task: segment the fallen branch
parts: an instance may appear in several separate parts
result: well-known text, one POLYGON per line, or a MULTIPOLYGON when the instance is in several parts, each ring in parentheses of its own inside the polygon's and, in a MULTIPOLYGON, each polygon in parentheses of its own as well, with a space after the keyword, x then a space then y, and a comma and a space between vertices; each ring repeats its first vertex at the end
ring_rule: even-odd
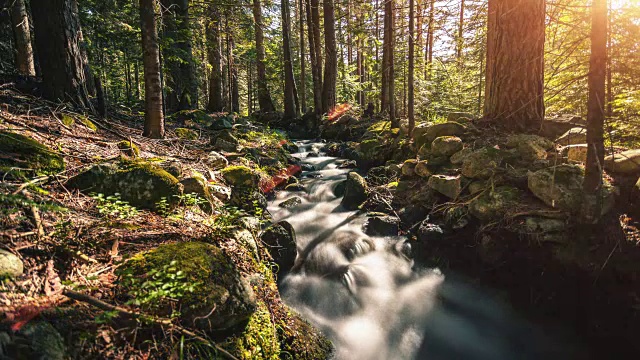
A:
POLYGON ((140 313, 135 313, 121 307, 115 306, 88 295, 73 291, 66 288, 63 291, 63 295, 75 300, 89 304, 105 311, 115 311, 125 316, 136 319, 143 319, 159 325, 165 325, 169 326, 183 334, 191 337, 203 343, 212 345, 217 350, 230 360, 239 360, 239 359, 227 351, 217 345, 211 341, 204 338, 198 335, 194 332, 178 325, 176 325, 169 319, 157 318, 140 313))

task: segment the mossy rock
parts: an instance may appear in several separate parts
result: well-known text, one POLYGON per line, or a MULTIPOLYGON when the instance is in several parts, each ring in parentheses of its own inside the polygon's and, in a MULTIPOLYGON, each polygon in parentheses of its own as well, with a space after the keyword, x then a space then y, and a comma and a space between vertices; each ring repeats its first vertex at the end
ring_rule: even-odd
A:
POLYGON ((175 131, 177 137, 181 139, 190 140, 197 140, 199 136, 197 132, 191 129, 185 128, 176 128, 175 131))
POLYGON ((194 176, 194 177, 185 178, 179 182, 183 185, 183 194, 195 194, 200 198, 206 200, 206 203, 200 205, 201 208, 206 211, 210 211, 218 205, 221 205, 221 201, 214 197, 209 190, 209 186, 205 179, 201 177, 194 176))
POLYGON ((283 359, 292 358, 303 360, 331 359, 333 347, 330 341, 321 333, 292 310, 289 309, 287 318, 282 320, 277 328, 281 346, 281 353, 291 355, 291 357, 282 356, 283 359))
POLYGON ((62 114, 62 118, 61 121, 64 125, 68 127, 72 127, 75 123, 75 119, 71 116, 67 114, 62 114))
POLYGON ((267 207, 267 201, 265 197, 258 190, 249 188, 236 187, 232 189, 230 199, 230 205, 234 206, 238 208, 246 211, 251 214, 256 215, 267 207))
POLYGON ((463 146, 462 140, 458 137, 454 136, 440 136, 433 140, 430 151, 432 156, 445 156, 449 157, 459 151, 462 150, 463 146))
POLYGON ((485 147, 466 156, 462 162, 462 174, 468 178, 477 179, 485 179, 491 177, 501 165, 504 157, 503 151, 490 147, 485 147))
POLYGON ((223 177, 228 184, 235 187, 254 188, 258 186, 259 177, 257 173, 253 170, 248 167, 244 166, 228 166, 221 171, 223 177))
POLYGON ((280 345, 278 336, 275 325, 272 323, 270 311, 263 302, 258 302, 256 311, 251 315, 247 324, 244 328, 241 333, 234 335, 219 345, 241 359, 263 360, 270 359, 275 360, 280 359, 280 345))
POLYGON ((419 161, 415 159, 407 159, 403 164, 401 168, 402 175, 407 176, 414 176, 415 174, 415 169, 419 161))
MULTIPOLYGON (((182 271, 185 277, 185 281, 193 286, 193 291, 185 293, 183 297, 179 299, 180 321, 208 333, 228 329, 250 323, 257 306, 255 295, 248 282, 237 269, 232 261, 221 249, 214 245, 202 242, 184 242, 162 245, 148 252, 138 253, 122 265, 119 270, 120 280, 126 280, 126 276, 141 279, 133 285, 125 281, 120 281, 120 288, 123 293, 127 293, 136 290, 140 291, 147 275, 151 270, 160 270, 175 261, 174 265, 177 271, 182 271)), ((167 316, 168 308, 164 306, 157 306, 150 310, 154 315, 167 316)))
POLYGON ((156 165, 142 161, 123 161, 119 163, 111 163, 95 165, 86 171, 70 179, 67 183, 68 187, 87 193, 100 193, 107 195, 120 194, 120 198, 135 207, 154 210, 163 198, 174 204, 182 193, 183 187, 175 177, 156 165))
POLYGON ((140 151, 138 147, 133 143, 127 140, 123 140, 117 143, 117 145, 118 149, 122 151, 122 153, 130 157, 139 157, 140 153, 140 151))
POLYGON ((80 118, 79 116, 79 120, 83 125, 89 129, 94 132, 98 130, 98 128, 89 118, 85 116, 81 116, 80 118))
POLYGON ((63 171, 65 167, 64 159, 61 155, 53 151, 46 146, 31 138, 23 135, 6 131, 0 131, 0 174, 8 174, 14 177, 20 177, 20 170, 12 170, 12 168, 29 169, 37 174, 51 174, 63 171))
POLYGON ((501 186, 494 189, 488 189, 483 193, 472 201, 469 206, 469 212, 477 218, 483 221, 501 220, 507 212, 516 208, 522 196, 521 191, 516 188, 508 186, 501 186))
POLYGON ((350 210, 355 210, 359 208, 361 204, 365 202, 367 198, 368 190, 367 184, 364 178, 355 172, 351 172, 347 175, 347 179, 345 185, 345 189, 344 196, 341 202, 341 204, 345 209, 350 210))

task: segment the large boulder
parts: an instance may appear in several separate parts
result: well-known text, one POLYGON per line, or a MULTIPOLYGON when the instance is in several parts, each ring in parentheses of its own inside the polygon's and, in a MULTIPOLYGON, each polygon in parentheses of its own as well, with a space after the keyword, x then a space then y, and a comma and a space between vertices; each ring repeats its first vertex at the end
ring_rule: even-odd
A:
POLYGON ((135 207, 155 210, 160 200, 166 200, 173 204, 183 192, 183 187, 176 178, 163 169, 151 163, 142 161, 122 161, 118 163, 108 163, 96 165, 70 179, 67 183, 67 187, 87 193, 100 193, 106 195, 120 194, 120 198, 135 207))
POLYGON ((578 144, 582 144, 587 142, 587 133, 585 128, 580 127, 576 127, 570 129, 562 135, 556 139, 556 143, 564 146, 578 144))
POLYGON ((19 172, 11 168, 28 169, 33 171, 37 174, 50 174, 57 173, 65 169, 64 159, 61 155, 35 140, 23 135, 6 131, 0 131, 0 164, 0 174, 9 174, 14 177, 19 172))
POLYGON ((606 156, 604 165, 605 169, 611 172, 616 173, 627 174, 640 173, 640 149, 632 149, 634 150, 629 150, 613 155, 606 156))
POLYGON ((454 136, 440 136, 433 140, 430 151, 431 155, 436 157, 440 156, 444 156, 449 157, 461 150, 462 150, 463 146, 462 140, 458 137, 454 136))
POLYGON ((281 221, 265 229, 260 236, 262 242, 268 246, 271 255, 278 266, 280 272, 287 271, 293 266, 297 255, 297 251, 295 231, 291 224, 285 221, 281 221))
POLYGON ((267 208, 268 202, 264 195, 254 188, 234 187, 231 192, 230 205, 246 211, 251 214, 257 215, 267 208))
POLYGON ((486 147, 472 153, 464 158, 462 162, 462 174, 469 178, 476 178, 483 179, 491 177, 499 167, 503 159, 503 155, 501 150, 490 147, 486 147))
POLYGON ((212 122, 210 128, 213 130, 218 130, 231 129, 233 125, 232 124, 226 117, 219 117, 212 122))
POLYGON ((368 190, 366 182, 362 176, 355 172, 351 172, 347 174, 347 179, 345 185, 344 196, 341 202, 341 204, 345 209, 350 210, 354 210, 358 209, 360 205, 366 201, 367 197, 368 190))
POLYGON ((461 191, 461 176, 434 175, 429 178, 427 184, 430 188, 452 199, 454 199, 458 197, 461 191))
POLYGON ((523 160, 532 162, 538 160, 545 159, 547 155, 547 151, 553 147, 553 142, 545 138, 536 135, 526 134, 515 134, 508 137, 506 145, 509 148, 514 148, 517 152, 517 156, 523 160))
POLYGON ((258 174, 253 170, 245 166, 228 166, 221 171, 223 177, 226 183, 234 187, 252 188, 256 188, 258 186, 259 178, 258 174))
POLYGON ((24 268, 23 263, 19 257, 6 250, 0 249, 0 279, 8 277, 13 278, 19 276, 23 274, 24 268))
POLYGON ((154 306, 150 310, 154 315, 167 316, 173 307, 168 305, 176 300, 180 310, 179 317, 181 322, 210 334, 220 330, 226 330, 247 321, 256 310, 256 298, 247 277, 240 273, 231 259, 217 246, 202 242, 184 242, 162 245, 153 250, 136 254, 119 268, 119 283, 121 291, 134 299, 148 297, 148 293, 153 290, 154 284, 148 284, 154 274, 161 273, 178 277, 181 281, 189 284, 189 288, 182 291, 180 297, 172 299, 158 300, 162 306, 154 306))
POLYGON ((464 134, 466 130, 465 126, 456 122, 446 122, 443 123, 432 125, 427 128, 424 133, 420 134, 420 133, 414 135, 415 143, 417 147, 419 147, 425 144, 431 144, 437 137, 444 136, 459 136, 464 134))
POLYGON ((420 160, 422 161, 419 161, 415 164, 414 173, 419 176, 423 178, 426 178, 432 175, 432 173, 428 166, 429 165, 428 161, 424 160, 420 160))
POLYGON ((377 215, 372 217, 368 217, 366 221, 363 226, 364 231, 367 235, 374 236, 397 236, 399 231, 400 219, 394 216, 382 215, 377 215))
POLYGON ((544 136, 548 138, 554 139, 566 132, 572 128, 577 127, 582 127, 586 126, 586 120, 576 115, 571 115, 567 114, 552 118, 547 118, 542 122, 541 133, 544 136))
POLYGON ((2 344, 0 352, 0 358, 7 359, 25 360, 30 359, 63 360, 71 357, 67 353, 63 337, 60 334, 50 323, 44 320, 33 320, 26 322, 15 331, 7 332, 0 332, 0 343, 2 344))
POLYGON ((585 163, 587 159, 588 144, 575 144, 566 146, 561 149, 561 155, 566 156, 569 161, 576 162, 585 163))
POLYGON ((472 154, 473 152, 474 151, 469 148, 464 148, 459 151, 455 153, 450 157, 449 161, 454 165, 458 165, 462 164, 466 157, 472 154))
MULTIPOLYGON (((576 212, 581 209, 584 200, 583 191, 584 169, 577 165, 564 164, 558 166, 539 170, 535 172, 530 172, 528 176, 528 188, 533 194, 547 205, 556 208, 570 212, 576 212)), ((603 187, 603 202, 602 213, 606 213, 612 206, 616 189, 606 182, 603 187)))
POLYGON ((489 189, 481 194, 481 195, 473 199, 469 205, 469 212, 477 218, 483 221, 489 221, 499 219, 505 215, 507 211, 512 210, 516 207, 522 195, 522 193, 516 188, 508 186, 501 186, 493 189, 489 189))

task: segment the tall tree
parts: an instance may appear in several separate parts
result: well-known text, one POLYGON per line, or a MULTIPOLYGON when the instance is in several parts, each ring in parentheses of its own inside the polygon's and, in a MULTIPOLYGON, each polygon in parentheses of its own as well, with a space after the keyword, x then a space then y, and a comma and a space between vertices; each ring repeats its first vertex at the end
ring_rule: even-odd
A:
POLYGON ((170 90, 166 97, 168 111, 173 112, 197 107, 198 86, 192 49, 190 20, 189 15, 189 0, 161 0, 163 7, 163 22, 165 26, 163 36, 166 44, 163 56, 168 72, 166 79, 166 85, 170 90))
POLYGON ((427 80, 430 69, 430 65, 432 64, 433 56, 434 35, 435 27, 435 0, 429 0, 430 2, 429 12, 428 19, 427 32, 425 48, 424 78, 427 80))
POLYGON ((299 47, 300 69, 300 105, 302 113, 306 113, 306 71, 305 46, 304 37, 305 39, 304 30, 304 14, 305 12, 303 2, 305 0, 298 0, 298 7, 299 33, 299 47))
POLYGON ((223 100, 222 95, 223 91, 222 78, 222 69, 221 38, 220 34, 221 28, 221 19, 219 11, 215 5, 211 5, 209 15, 209 20, 206 31, 208 59, 211 69, 209 77, 209 94, 207 110, 211 112, 219 112, 223 111, 223 100))
POLYGON ((257 62, 256 69, 257 67, 257 94, 259 106, 261 112, 267 112, 276 111, 267 85, 266 73, 264 41, 261 3, 260 0, 253 0, 253 12, 255 31, 256 58, 257 62))
POLYGON ((385 0, 384 21, 383 51, 382 74, 381 111, 388 111, 392 127, 397 128, 398 126, 395 115, 395 88, 394 79, 395 75, 394 66, 394 57, 395 41, 394 26, 395 8, 394 0, 385 0))
POLYGON ((66 100, 71 101, 82 107, 89 106, 89 101, 86 87, 85 64, 80 46, 82 40, 80 24, 78 16, 76 0, 32 0, 32 13, 34 21, 36 49, 40 59, 40 66, 42 71, 43 85, 43 92, 46 97, 52 100, 66 100))
POLYGON ((334 7, 333 0, 323 0, 324 22, 325 57, 324 75, 322 93, 322 113, 328 113, 333 109, 336 103, 337 62, 336 40, 334 7))
POLYGON ((543 90, 544 82, 545 0, 489 0, 487 34, 487 54, 484 117, 489 120, 500 121, 510 128, 520 130, 537 130, 541 126, 544 116, 543 90))
POLYGON ((456 58, 459 64, 461 62, 463 45, 464 43, 463 33, 464 25, 465 0, 461 0, 460 6, 459 19, 458 28, 458 32, 456 42, 456 58))
MULTIPOLYGON (((604 162, 604 138, 603 133, 605 113, 605 105, 606 99, 605 88, 607 60, 607 5, 606 0, 592 0, 591 14, 592 18, 591 31, 591 43, 590 66, 588 77, 589 91, 587 113, 587 159, 583 186, 587 199, 592 195, 598 199, 597 194, 602 185, 602 169, 604 162)), ((597 219, 600 212, 600 206, 596 206, 592 209, 585 205, 588 213, 584 214, 588 219, 597 219)), ((601 203, 596 200, 596 204, 601 203)))
POLYGON ((143 135, 152 138, 163 138, 165 131, 164 127, 163 104, 162 90, 160 78, 160 57, 155 10, 156 0, 139 0, 140 9, 141 29, 142 40, 144 76, 145 84, 145 119, 143 135))
POLYGON ((10 10, 11 16, 11 20, 15 42, 16 54, 16 66, 20 74, 26 75, 35 76, 35 69, 33 51, 28 16, 24 0, 14 0, 10 10))
POLYGON ((238 70, 235 61, 234 57, 234 53, 235 43, 233 33, 229 30, 228 37, 228 52, 229 76, 230 98, 230 112, 240 113, 239 96, 239 87, 238 70))
POLYGON ((414 66, 415 68, 414 59, 415 52, 414 31, 415 31, 414 24, 415 11, 414 8, 414 0, 409 0, 409 52, 408 79, 408 115, 409 125, 408 134, 410 138, 415 126, 414 101, 414 66))
POLYGON ((313 93, 315 112, 319 115, 322 111, 322 62, 320 48, 320 41, 318 0, 305 0, 306 13, 307 17, 307 27, 309 43, 310 56, 313 85, 313 93))
POLYGON ((291 51, 290 26, 290 13, 289 15, 290 6, 288 0, 281 0, 281 12, 282 22, 283 42, 284 64, 284 117, 290 119, 296 117, 298 112, 296 104, 295 77, 294 77, 291 51))

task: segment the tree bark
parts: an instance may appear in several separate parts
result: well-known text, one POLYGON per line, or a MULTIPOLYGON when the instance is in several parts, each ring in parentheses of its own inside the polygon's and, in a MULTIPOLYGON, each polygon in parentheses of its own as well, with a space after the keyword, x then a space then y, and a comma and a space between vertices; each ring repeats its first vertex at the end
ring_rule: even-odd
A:
POLYGON ((10 10, 11 14, 11 20, 15 42, 16 58, 16 68, 21 75, 35 76, 35 67, 28 16, 24 0, 14 0, 10 10))
POLYGON ((192 52, 191 31, 189 15, 189 0, 161 0, 165 12, 163 16, 163 21, 165 26, 164 33, 165 41, 170 45, 165 48, 165 61, 168 71, 168 76, 166 76, 166 85, 171 90, 166 97, 166 106, 169 112, 173 112, 188 109, 193 109, 197 107, 198 92, 197 79, 195 71, 195 63, 192 52))
POLYGON ((74 10, 77 6, 74 0, 32 0, 32 11, 35 27, 35 44, 39 55, 43 81, 43 95, 50 100, 60 100, 73 102, 79 106, 85 107, 90 105, 86 88, 85 64, 80 47, 81 41, 81 34, 80 23, 77 14, 74 10))
POLYGON ((414 19, 415 15, 414 4, 414 0, 409 0, 409 47, 408 92, 408 116, 409 124, 408 135, 410 139, 415 125, 414 102, 414 57, 415 53, 414 32, 414 19))
POLYGON ((322 95, 322 103, 323 109, 322 113, 328 113, 335 107, 336 101, 337 62, 336 42, 335 31, 335 17, 333 0, 323 0, 325 47, 325 62, 322 95))
POLYGON ((461 63, 463 46, 464 41, 463 40, 464 17, 465 5, 465 0, 461 0, 459 17, 458 32, 456 46, 456 59, 459 64, 461 63))
POLYGON ((145 82, 145 119, 143 136, 154 138, 163 138, 165 133, 164 124, 162 91, 160 77, 160 53, 158 43, 158 37, 156 25, 155 10, 155 0, 139 0, 140 10, 142 41, 144 78, 145 82))
MULTIPOLYGON (((591 12, 592 19, 591 38, 590 70, 588 76, 589 91, 587 113, 587 158, 583 188, 586 195, 596 195, 601 188, 602 182, 602 169, 604 162, 604 136, 603 132, 605 112, 605 87, 607 56, 607 5, 606 0, 593 0, 591 12)), ((592 218, 598 216, 600 212, 597 206, 595 213, 589 214, 592 218)))
POLYGON ((262 112, 267 112, 276 111, 267 85, 265 61, 265 54, 264 43, 263 26, 260 0, 253 0, 253 13, 255 25, 256 58, 257 62, 256 69, 257 67, 257 93, 260 110, 262 112))
POLYGON ((297 116, 297 112, 295 96, 295 79, 293 71, 293 66, 291 52, 290 25, 289 6, 290 6, 288 0, 281 0, 281 8, 282 26, 283 38, 284 72, 284 117, 287 119, 295 118, 297 116))
POLYGON ((395 113, 395 87, 394 78, 395 74, 394 67, 394 48, 395 50, 394 21, 395 12, 394 9, 394 0, 386 0, 385 4, 384 23, 383 56, 382 81, 382 93, 381 102, 382 104, 381 111, 387 111, 391 122, 392 128, 398 128, 395 113))
POLYGON ((230 76, 230 106, 231 112, 240 113, 239 96, 238 70, 235 61, 233 53, 235 46, 234 38, 232 32, 229 32, 228 45, 230 76))
POLYGON ((211 112, 219 112, 223 111, 223 106, 222 91, 223 93, 222 80, 221 43, 220 30, 221 26, 220 21, 220 14, 218 10, 215 6, 211 5, 210 16, 210 20, 208 24, 206 32, 208 55, 208 60, 212 68, 209 77, 209 96, 207 110, 211 112))
POLYGON ((299 37, 299 42, 300 50, 299 48, 300 68, 300 105, 302 113, 306 113, 306 63, 305 54, 304 47, 305 49, 304 34, 304 13, 303 0, 299 0, 298 3, 299 37))
POLYGON ((424 79, 428 79, 433 58, 434 30, 435 4, 435 0, 430 0, 430 4, 427 33, 425 49, 424 79))
POLYGON ((488 12, 486 85, 485 96, 484 117, 489 120, 502 122, 509 128, 520 131, 530 131, 539 130, 544 117, 543 89, 544 81, 545 0, 490 0, 488 12))
POLYGON ((316 114, 321 114, 322 108, 322 67, 321 54, 319 51, 319 44, 316 42, 319 41, 319 14, 315 14, 312 5, 314 2, 317 6, 317 0, 305 0, 306 13, 307 17, 307 30, 308 34, 313 87, 313 95, 315 111, 316 114), (318 38, 316 38, 316 28, 318 28, 318 38))

